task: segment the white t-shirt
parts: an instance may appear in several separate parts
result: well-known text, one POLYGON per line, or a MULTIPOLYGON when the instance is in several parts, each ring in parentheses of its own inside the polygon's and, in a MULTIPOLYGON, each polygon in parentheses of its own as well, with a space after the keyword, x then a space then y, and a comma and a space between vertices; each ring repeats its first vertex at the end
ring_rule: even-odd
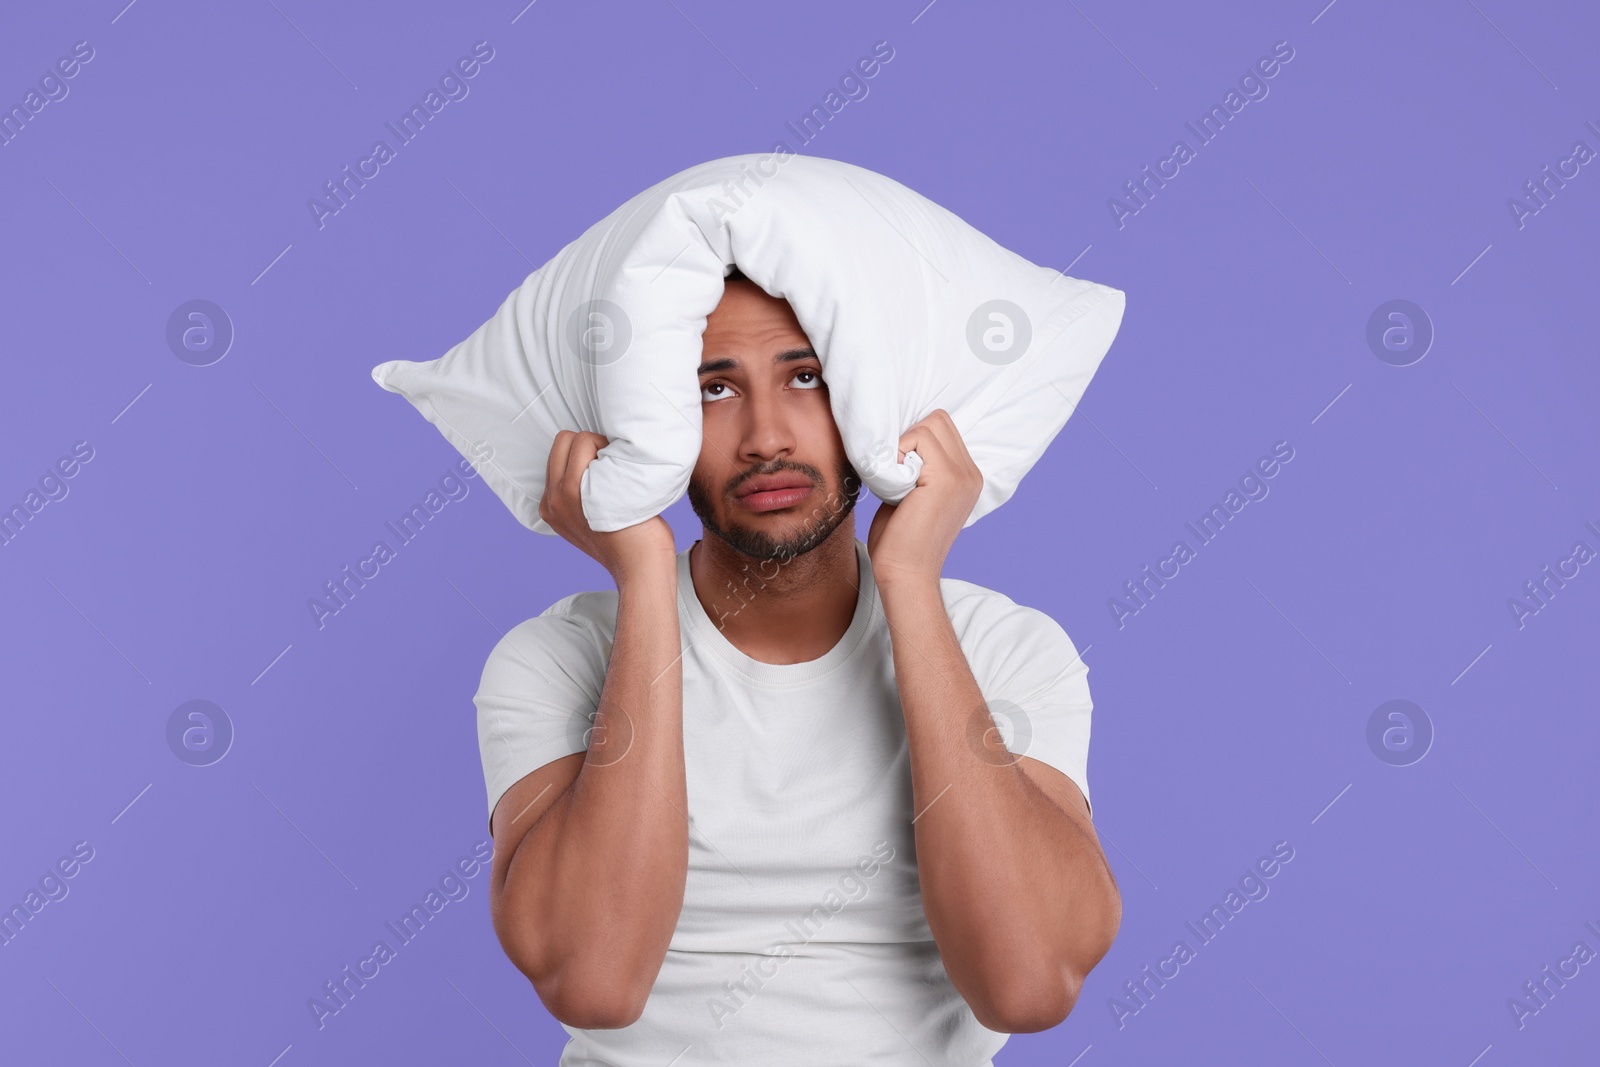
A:
MULTIPOLYGON (((572 1028, 559 1067, 691 1067, 698 1064, 987 1066, 1009 1036, 982 1027, 948 978, 923 912, 915 859, 909 749, 896 685, 890 638, 864 543, 855 540, 862 579, 853 621, 836 646, 815 661, 779 665, 754 660, 729 642, 694 595, 687 550, 677 555, 689 852, 684 900, 678 924, 641 1018, 628 1027, 603 1031, 572 1028)), ((552 760, 583 750, 604 681, 615 629, 617 592, 574 593, 508 632, 487 660, 475 703, 490 813, 510 785, 552 760)), ((1084 665, 1064 630, 1047 615, 980 586, 947 577, 940 588, 954 631, 1010 754, 1032 757, 1064 772, 1088 795, 1086 768, 1092 708, 1084 665)))

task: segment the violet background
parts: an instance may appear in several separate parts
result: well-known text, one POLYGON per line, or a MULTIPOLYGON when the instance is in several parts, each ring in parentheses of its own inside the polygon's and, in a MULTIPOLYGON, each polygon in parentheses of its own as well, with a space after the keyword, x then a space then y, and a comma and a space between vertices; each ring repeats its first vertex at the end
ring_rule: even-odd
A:
MULTIPOLYGON (((5 772, 0 781, 0 903, 11 907, 76 840, 96 855, 0 954, 0 1060, 89 1064, 553 1063, 566 1037, 498 949, 483 874, 321 1031, 305 1003, 487 834, 471 693, 500 633, 606 575, 569 545, 525 531, 478 480, 319 632, 305 603, 457 462, 457 453, 405 402, 368 378, 381 360, 434 358, 479 325, 531 269, 632 194, 696 161, 788 145, 879 170, 934 199, 1029 259, 1127 291, 1127 317, 1081 408, 1009 504, 962 534, 946 571, 1050 612, 1085 651, 1096 705, 1090 771, 1098 827, 1125 900, 1122 931, 1061 1027, 1011 1039, 996 1064, 1534 1064, 1590 1060, 1600 1033, 1600 971, 1588 966, 1520 1030, 1506 1001, 1600 926, 1596 760, 1600 567, 1589 565, 1519 630, 1506 601, 1581 539, 1600 549, 1593 307, 1600 176, 1590 164, 1519 230, 1506 202, 1600 123, 1594 11, 1575 3, 1282 3, 737 5, 729 3, 222 4, 102 1, 9 8, 0 19, 0 102, 9 106, 81 38, 97 55, 0 155, 5 387, 0 503, 9 508, 79 439, 96 455, 0 555, 5 772), (320 232, 305 204, 480 39, 496 58, 320 232), (1105 204, 1282 39, 1296 50, 1269 88, 1120 230, 1105 204), (1281 439, 1296 457, 1146 608, 1119 630, 1106 604, 1281 439), (1122 1029, 1107 1004, 1280 839, 1296 858, 1122 1029), (219 703, 237 730, 228 756, 207 768, 180 763, 164 737, 172 710, 197 697, 219 703), (205 368, 180 362, 164 340, 171 311, 195 297, 217 302, 237 330, 227 357, 205 368), (1369 314, 1395 297, 1417 302, 1437 330, 1427 357, 1403 368, 1378 360, 1364 338, 1369 314), (1367 747, 1368 716, 1397 697, 1420 704, 1437 734, 1421 762, 1391 767, 1367 747), (788 129, 882 38, 896 55, 809 145, 788 129)), ((683 547, 699 530, 683 501, 670 512, 683 547)))

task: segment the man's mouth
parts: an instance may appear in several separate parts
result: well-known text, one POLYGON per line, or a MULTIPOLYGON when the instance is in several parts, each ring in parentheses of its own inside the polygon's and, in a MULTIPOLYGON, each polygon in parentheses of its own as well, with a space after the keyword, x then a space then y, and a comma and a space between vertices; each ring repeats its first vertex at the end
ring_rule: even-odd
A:
POLYGON ((737 491, 736 498, 742 507, 752 511, 765 512, 791 507, 801 502, 811 493, 813 486, 811 481, 796 473, 779 473, 752 477, 742 484, 737 491))

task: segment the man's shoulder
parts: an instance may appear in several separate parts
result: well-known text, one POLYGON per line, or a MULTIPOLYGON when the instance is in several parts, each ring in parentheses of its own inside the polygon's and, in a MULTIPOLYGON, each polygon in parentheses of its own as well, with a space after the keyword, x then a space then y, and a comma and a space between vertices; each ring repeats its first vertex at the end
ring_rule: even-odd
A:
POLYGON ((1060 629, 1059 624, 1046 612, 1028 605, 1018 603, 1002 592, 966 580, 944 577, 940 583, 942 597, 947 611, 958 633, 969 627, 982 631, 993 628, 1060 629))
POLYGON ((975 668, 982 664, 987 669, 1016 660, 1041 660, 1071 662, 1077 659, 1077 647, 1061 624, 1045 610, 1017 602, 1003 592, 964 580, 945 578, 941 580, 942 598, 959 644, 975 668))
POLYGON ((1011 599, 999 591, 966 580, 949 577, 940 577, 941 592, 947 606, 955 603, 974 599, 983 600, 998 597, 1008 601, 1011 599))
POLYGON ((606 625, 614 628, 618 603, 618 594, 615 589, 583 591, 573 593, 553 603, 539 615, 525 621, 524 625, 546 617, 568 618, 606 625))
POLYGON ((608 657, 615 631, 618 597, 616 590, 593 590, 570 594, 553 603, 542 612, 516 625, 499 640, 489 654, 485 667, 486 672, 502 666, 514 669, 527 666, 530 658, 569 662, 574 655, 593 650, 602 662, 608 657))
MULTIPOLYGON (((1088 669, 1071 637, 1054 617, 1040 609, 1019 603, 1000 591, 958 579, 943 579, 940 586, 953 629, 977 681, 987 697, 1003 697, 1031 709, 1040 702, 1071 705, 1084 709, 1091 707, 1086 684, 1088 669)), ((1045 759, 1060 769, 1061 762, 1045 759)), ((1035 724, 1043 729, 1043 719, 1035 724)))

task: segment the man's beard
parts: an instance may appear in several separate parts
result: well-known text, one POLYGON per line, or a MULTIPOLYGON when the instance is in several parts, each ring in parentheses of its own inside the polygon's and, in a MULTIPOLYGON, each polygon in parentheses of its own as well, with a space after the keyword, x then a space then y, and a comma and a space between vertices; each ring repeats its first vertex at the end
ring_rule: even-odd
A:
MULTIPOLYGON (((841 457, 836 473, 839 489, 829 493, 821 506, 814 505, 810 517, 802 527, 780 540, 762 531, 749 529, 736 524, 727 530, 719 525, 709 497, 692 476, 688 487, 688 495, 692 508, 704 527, 738 552, 758 560, 788 560, 810 551, 826 540, 852 511, 860 492, 861 484, 858 474, 847 458, 841 457)), ((818 489, 824 488, 820 470, 808 464, 784 461, 770 467, 755 467, 735 479, 729 490, 750 477, 789 471, 798 472, 808 477, 818 489)))

